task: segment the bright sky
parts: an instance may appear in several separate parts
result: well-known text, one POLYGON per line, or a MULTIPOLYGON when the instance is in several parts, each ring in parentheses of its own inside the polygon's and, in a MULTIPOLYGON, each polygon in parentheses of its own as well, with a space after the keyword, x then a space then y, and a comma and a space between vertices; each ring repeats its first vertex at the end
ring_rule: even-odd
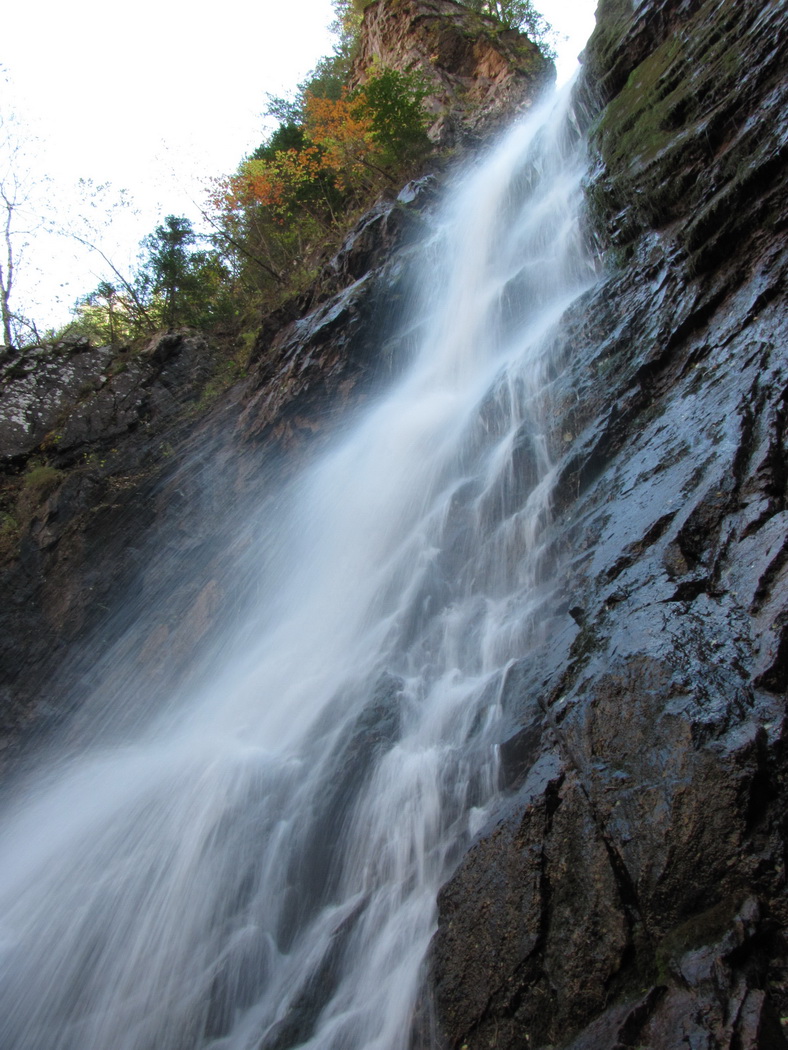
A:
MULTIPOLYGON (((209 178, 229 172, 263 139, 266 93, 285 94, 305 78, 320 56, 330 53, 333 43, 327 27, 333 17, 330 0, 300 0, 293 5, 277 0, 228 0, 208 6, 185 0, 137 0, 133 5, 94 0, 40 0, 36 3, 14 2, 4 11, 0 63, 8 75, 1 111, 15 110, 39 140, 40 168, 51 178, 46 197, 60 220, 82 208, 73 189, 80 178, 111 184, 110 198, 126 188, 137 206, 135 211, 116 209, 105 248, 121 268, 131 266, 139 240, 167 214, 188 214, 194 221, 209 178)), ((103 275, 101 260, 76 253, 73 244, 38 236, 22 261, 13 305, 32 314, 40 325, 64 323, 76 297, 93 289, 103 275)), ((560 34, 558 81, 567 79, 593 26, 594 0, 537 0, 537 6, 560 34)))

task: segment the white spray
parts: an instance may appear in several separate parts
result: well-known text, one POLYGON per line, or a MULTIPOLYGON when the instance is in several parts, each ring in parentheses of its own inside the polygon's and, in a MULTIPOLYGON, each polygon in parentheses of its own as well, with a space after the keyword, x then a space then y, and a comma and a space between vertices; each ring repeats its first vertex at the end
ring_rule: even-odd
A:
POLYGON ((536 615, 541 536, 549 511, 552 472, 542 427, 547 349, 561 313, 594 279, 580 233, 582 150, 562 104, 529 117, 455 187, 418 277, 421 301, 409 322, 420 344, 402 378, 295 487, 291 516, 278 530, 290 537, 274 575, 261 584, 268 610, 253 644, 188 699, 121 745, 97 747, 58 765, 6 813, 0 843, 0 1020, 3 1050, 285 1050, 403 1050, 408 1046, 427 945, 436 925, 436 893, 495 798, 501 685, 508 665, 526 654, 536 615))

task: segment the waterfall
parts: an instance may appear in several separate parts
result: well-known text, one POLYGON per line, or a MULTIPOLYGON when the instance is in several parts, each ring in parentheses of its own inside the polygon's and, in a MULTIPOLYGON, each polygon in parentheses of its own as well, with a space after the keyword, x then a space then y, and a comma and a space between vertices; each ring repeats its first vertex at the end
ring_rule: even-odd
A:
POLYGON ((538 631, 553 473, 545 430, 550 351, 561 314, 595 279, 580 229, 583 145, 573 125, 566 93, 519 124, 452 187, 414 278, 417 302, 406 320, 414 350, 399 379, 294 483, 270 531, 259 579, 260 606, 244 633, 244 645, 191 691, 126 734, 53 762, 6 807, 0 842, 0 1022, 4 1050, 275 1050, 403 1050, 410 1045, 439 888, 487 817, 498 790, 497 746, 502 736, 501 692, 508 667, 526 654, 538 631))

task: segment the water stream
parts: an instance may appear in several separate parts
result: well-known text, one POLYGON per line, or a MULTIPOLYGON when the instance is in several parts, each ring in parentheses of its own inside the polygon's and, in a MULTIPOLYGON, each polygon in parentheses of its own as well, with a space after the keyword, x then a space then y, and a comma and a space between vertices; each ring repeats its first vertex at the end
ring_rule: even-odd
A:
POLYGON ((563 312, 595 279, 580 223, 583 150, 564 96, 517 125, 492 152, 453 185, 415 281, 421 300, 407 320, 420 344, 401 377, 322 458, 293 483, 260 570, 261 611, 247 631, 243 654, 220 666, 190 695, 117 739, 51 764, 6 808, 0 841, 0 1019, 3 1050, 367 1050, 404 1050, 410 1043, 425 954, 436 923, 436 893, 485 817, 497 791, 502 681, 511 662, 524 656, 539 624, 542 536, 549 515, 553 474, 544 429, 551 336, 563 312))

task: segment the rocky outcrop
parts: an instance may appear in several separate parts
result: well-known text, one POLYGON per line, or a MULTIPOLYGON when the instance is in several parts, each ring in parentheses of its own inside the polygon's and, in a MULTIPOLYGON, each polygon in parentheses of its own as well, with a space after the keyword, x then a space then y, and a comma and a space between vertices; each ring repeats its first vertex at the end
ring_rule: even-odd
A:
POLYGON ((431 175, 408 183, 395 198, 378 201, 350 230, 337 253, 323 269, 321 301, 307 310, 304 300, 291 305, 292 314, 277 318, 278 324, 264 326, 256 340, 244 408, 239 421, 239 432, 247 439, 290 451, 303 445, 367 395, 378 379, 390 377, 396 361, 396 343, 390 336, 401 299, 407 292, 408 272, 405 265, 417 237, 426 228, 424 214, 435 198, 436 179, 431 175))
POLYGON ((201 335, 173 333, 158 337, 138 354, 91 346, 83 339, 8 354, 0 367, 0 580, 4 599, 0 604, 0 756, 15 747, 21 730, 48 715, 60 715, 42 687, 64 665, 67 653, 94 630, 105 628, 124 588, 129 588, 150 555, 143 553, 143 538, 173 525, 186 483, 167 481, 179 475, 179 461, 199 422, 207 429, 201 440, 209 440, 209 405, 226 382, 221 354, 201 335))
POLYGON ((494 18, 476 13, 453 0, 376 0, 365 8, 359 52, 354 61, 354 80, 360 84, 377 64, 420 74, 428 90, 425 106, 432 116, 429 138, 444 146, 486 133, 510 119, 520 109, 527 109, 554 77, 554 68, 536 46, 517 30, 506 30, 494 18))
POLYGON ((52 345, 34 346, 11 356, 0 366, 0 392, 4 412, 0 424, 0 448, 4 465, 21 464, 37 450, 50 449, 57 453, 59 466, 75 460, 87 450, 95 452, 142 425, 173 416, 198 395, 214 371, 213 356, 204 338, 174 334, 156 339, 138 355, 105 347, 92 347, 84 336, 52 345))
POLYGON ((592 173, 588 189, 593 232, 606 251, 607 277, 566 319, 558 351, 563 363, 551 389, 554 454, 560 464, 551 541, 558 568, 550 643, 512 670, 507 690, 513 728, 500 756, 509 791, 501 810, 442 892, 432 963, 437 1010, 447 1046, 466 1049, 564 1046, 585 1050, 627 1047, 780 1048, 788 1021, 786 871, 786 688, 788 684, 788 528, 785 462, 788 346, 786 222, 786 24, 784 8, 761 0, 728 3, 649 0, 636 5, 612 0, 601 4, 579 97, 591 129, 592 173))

